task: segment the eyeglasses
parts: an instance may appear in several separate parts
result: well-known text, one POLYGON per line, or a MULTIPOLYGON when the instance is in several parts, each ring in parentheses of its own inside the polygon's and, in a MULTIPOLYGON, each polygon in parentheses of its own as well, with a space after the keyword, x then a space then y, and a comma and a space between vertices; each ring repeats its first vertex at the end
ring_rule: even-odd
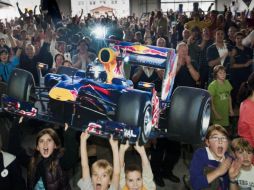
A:
POLYGON ((208 138, 212 141, 217 142, 221 141, 222 142, 227 142, 228 140, 228 138, 224 136, 222 137, 213 136, 213 137, 208 138))

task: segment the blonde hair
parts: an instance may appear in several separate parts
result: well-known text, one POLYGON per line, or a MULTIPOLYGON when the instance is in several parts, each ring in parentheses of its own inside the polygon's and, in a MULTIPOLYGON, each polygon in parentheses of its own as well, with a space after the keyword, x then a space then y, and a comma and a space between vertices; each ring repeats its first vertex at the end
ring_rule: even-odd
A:
POLYGON ((177 44, 176 50, 178 53, 178 51, 181 46, 185 46, 188 47, 186 43, 185 42, 181 42, 177 44))
POLYGON ((100 168, 104 169, 106 173, 110 176, 110 179, 112 179, 113 169, 112 165, 106 160, 102 159, 101 160, 97 160, 97 161, 93 163, 91 170, 92 174, 95 173, 96 170, 100 168))

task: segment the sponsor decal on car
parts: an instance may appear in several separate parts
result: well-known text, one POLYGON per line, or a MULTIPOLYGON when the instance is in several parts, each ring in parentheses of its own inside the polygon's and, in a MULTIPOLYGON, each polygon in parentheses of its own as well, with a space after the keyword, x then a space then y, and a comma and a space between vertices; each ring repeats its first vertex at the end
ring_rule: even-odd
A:
POLYGON ((135 132, 131 129, 124 129, 124 137, 127 138, 132 138, 132 137, 136 138, 137 136, 137 135, 133 133, 135 132))
POLYGON ((160 103, 159 99, 157 95, 157 93, 154 89, 152 100, 152 107, 153 105, 152 110, 152 127, 158 128, 158 126, 160 115, 160 110, 159 103, 160 103))
POLYGON ((91 122, 91 123, 88 124, 88 128, 87 129, 88 133, 98 135, 102 134, 102 130, 101 132, 102 126, 96 123, 91 122))

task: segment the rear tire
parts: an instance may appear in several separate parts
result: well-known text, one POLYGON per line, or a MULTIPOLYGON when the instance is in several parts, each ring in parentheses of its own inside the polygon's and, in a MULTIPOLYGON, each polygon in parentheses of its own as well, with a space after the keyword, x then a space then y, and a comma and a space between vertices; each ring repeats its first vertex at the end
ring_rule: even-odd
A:
POLYGON ((182 141, 186 143, 194 144, 201 143, 203 140, 209 125, 211 109, 211 98, 209 94, 206 90, 188 87, 179 87, 175 89, 172 97, 168 114, 167 127, 168 138, 174 140, 178 141, 182 141))
POLYGON ((31 94, 33 94, 35 84, 33 76, 31 73, 25 70, 19 69, 14 69, 12 73, 8 82, 7 91, 7 95, 14 98, 19 100, 22 101, 28 102, 30 99, 31 94))

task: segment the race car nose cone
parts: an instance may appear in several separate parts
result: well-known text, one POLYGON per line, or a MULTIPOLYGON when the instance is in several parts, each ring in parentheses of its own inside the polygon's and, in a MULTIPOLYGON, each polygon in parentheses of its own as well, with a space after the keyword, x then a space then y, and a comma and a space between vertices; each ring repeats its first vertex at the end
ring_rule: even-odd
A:
POLYGON ((72 90, 56 87, 55 87, 51 89, 49 93, 50 98, 60 101, 75 101, 77 96, 77 93, 73 93, 72 90))

